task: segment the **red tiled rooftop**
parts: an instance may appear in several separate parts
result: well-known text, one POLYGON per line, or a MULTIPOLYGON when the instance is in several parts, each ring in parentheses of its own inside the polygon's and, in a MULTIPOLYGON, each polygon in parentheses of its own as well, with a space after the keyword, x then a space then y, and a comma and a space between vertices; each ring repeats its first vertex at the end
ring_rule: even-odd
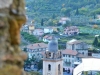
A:
POLYGON ((36 44, 31 44, 27 46, 27 48, 32 49, 45 48, 49 47, 48 46, 48 44, 42 43, 34 43, 36 44))
POLYGON ((69 50, 65 49, 67 50, 62 50, 63 55, 64 54, 73 55, 77 55, 78 52, 74 50, 69 50))
POLYGON ((47 35, 42 38, 51 40, 53 37, 51 35, 47 35))

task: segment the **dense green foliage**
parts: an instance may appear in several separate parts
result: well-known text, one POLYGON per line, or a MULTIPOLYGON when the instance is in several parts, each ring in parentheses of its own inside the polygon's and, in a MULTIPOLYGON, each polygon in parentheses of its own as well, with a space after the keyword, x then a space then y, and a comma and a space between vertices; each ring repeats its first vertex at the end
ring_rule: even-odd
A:
POLYGON ((98 37, 95 37, 94 42, 93 40, 93 44, 96 48, 98 45, 98 37))
POLYGON ((83 15, 89 15, 93 14, 92 15, 100 13, 100 7, 99 9, 100 5, 100 0, 26 0, 26 6, 28 7, 27 12, 28 15, 33 18, 34 17, 35 19, 37 15, 38 18, 38 16, 42 16, 39 18, 46 17, 44 18, 50 17, 54 14, 58 16, 59 15, 61 14, 62 16, 62 14, 68 16, 73 15, 74 13, 74 16, 76 11, 76 15, 80 15, 78 14, 83 15))
POLYGON ((38 66, 38 70, 44 69, 43 68, 43 60, 40 60, 37 65, 38 66))
POLYGON ((30 75, 42 75, 38 72, 32 72, 34 71, 27 73, 30 75))
POLYGON ((28 34, 30 33, 25 32, 21 32, 21 34, 25 40, 29 41, 31 43, 37 43, 42 42, 38 40, 38 38, 33 35, 28 34))

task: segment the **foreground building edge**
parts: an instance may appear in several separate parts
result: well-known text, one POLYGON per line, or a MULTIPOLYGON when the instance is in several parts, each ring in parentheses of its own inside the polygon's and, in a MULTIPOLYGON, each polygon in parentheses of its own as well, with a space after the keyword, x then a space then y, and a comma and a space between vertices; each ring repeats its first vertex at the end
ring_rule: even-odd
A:
POLYGON ((19 49, 20 39, 20 29, 22 25, 26 22, 25 13, 24 15, 25 9, 24 11, 25 5, 24 0, 11 0, 8 1, 0 0, 0 3, 2 3, 8 6, 0 6, 0 75, 25 75, 25 73, 23 73, 23 65, 24 61, 26 58, 27 57, 25 53, 21 51, 20 47, 19 49), (18 5, 18 6, 16 5, 17 3, 18 5), (10 4, 9 2, 10 1, 10 4))

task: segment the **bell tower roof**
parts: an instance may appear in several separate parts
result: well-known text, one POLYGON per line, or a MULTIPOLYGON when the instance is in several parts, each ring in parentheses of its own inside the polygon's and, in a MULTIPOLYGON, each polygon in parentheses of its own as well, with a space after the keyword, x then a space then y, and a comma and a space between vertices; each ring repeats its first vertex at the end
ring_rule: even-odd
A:
POLYGON ((53 36, 52 40, 48 43, 48 50, 51 52, 57 52, 58 50, 58 43, 57 39, 53 36))

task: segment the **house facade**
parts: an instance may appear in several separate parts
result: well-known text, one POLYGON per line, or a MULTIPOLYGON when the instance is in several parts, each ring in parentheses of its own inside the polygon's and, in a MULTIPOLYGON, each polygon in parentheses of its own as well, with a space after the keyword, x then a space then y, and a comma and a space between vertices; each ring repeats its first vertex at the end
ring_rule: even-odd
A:
POLYGON ((53 28, 51 27, 45 27, 44 29, 44 33, 53 33, 53 28))
POLYGON ((33 25, 24 25, 21 29, 21 31, 26 32, 30 34, 32 34, 35 28, 35 26, 33 25))
POLYGON ((46 35, 43 37, 43 41, 46 42, 50 42, 53 38, 53 36, 51 35, 46 35))
POLYGON ((66 43, 66 50, 62 50, 63 55, 63 59, 64 63, 63 62, 64 66, 65 69, 69 67, 67 66, 74 67, 76 66, 74 65, 78 65, 80 62, 81 64, 82 58, 86 58, 91 57, 93 56, 89 56, 88 53, 88 49, 89 45, 86 43, 82 41, 74 39, 71 40, 66 43))
POLYGON ((67 17, 62 17, 59 21, 59 23, 64 24, 66 24, 66 21, 71 21, 71 19, 67 17))
POLYGON ((73 39, 69 41, 68 41, 66 45, 66 49, 75 50, 79 52, 80 53, 85 54, 83 55, 88 55, 88 49, 89 45, 86 43, 82 41, 74 39, 73 39))
POLYGON ((71 66, 72 67, 74 62, 78 60, 76 60, 76 55, 79 53, 77 51, 69 50, 65 49, 67 50, 62 50, 63 58, 64 63, 63 61, 63 63, 64 67, 69 66, 71 66))
POLYGON ((86 58, 93 57, 93 56, 84 55, 84 54, 77 52, 79 51, 74 50, 70 50, 66 49, 67 50, 62 50, 63 58, 63 66, 65 69, 69 67, 73 67, 74 69, 75 65, 81 64, 80 63, 82 62, 82 58, 86 58))
POLYGON ((33 55, 35 58, 41 59, 42 57, 41 52, 48 50, 48 45, 44 43, 34 43, 36 44, 31 44, 26 46, 27 51, 29 58, 32 58, 33 55))
POLYGON ((63 33, 64 35, 69 36, 78 35, 79 34, 79 30, 77 26, 69 26, 65 28, 63 33))
POLYGON ((38 36, 42 36, 44 33, 43 29, 36 29, 33 31, 33 35, 38 36))
POLYGON ((29 25, 28 29, 29 27, 29 34, 32 34, 35 28, 35 26, 33 25, 29 25))
POLYGON ((24 25, 23 27, 22 25, 21 31, 24 32, 29 32, 29 30, 28 25, 24 25))

